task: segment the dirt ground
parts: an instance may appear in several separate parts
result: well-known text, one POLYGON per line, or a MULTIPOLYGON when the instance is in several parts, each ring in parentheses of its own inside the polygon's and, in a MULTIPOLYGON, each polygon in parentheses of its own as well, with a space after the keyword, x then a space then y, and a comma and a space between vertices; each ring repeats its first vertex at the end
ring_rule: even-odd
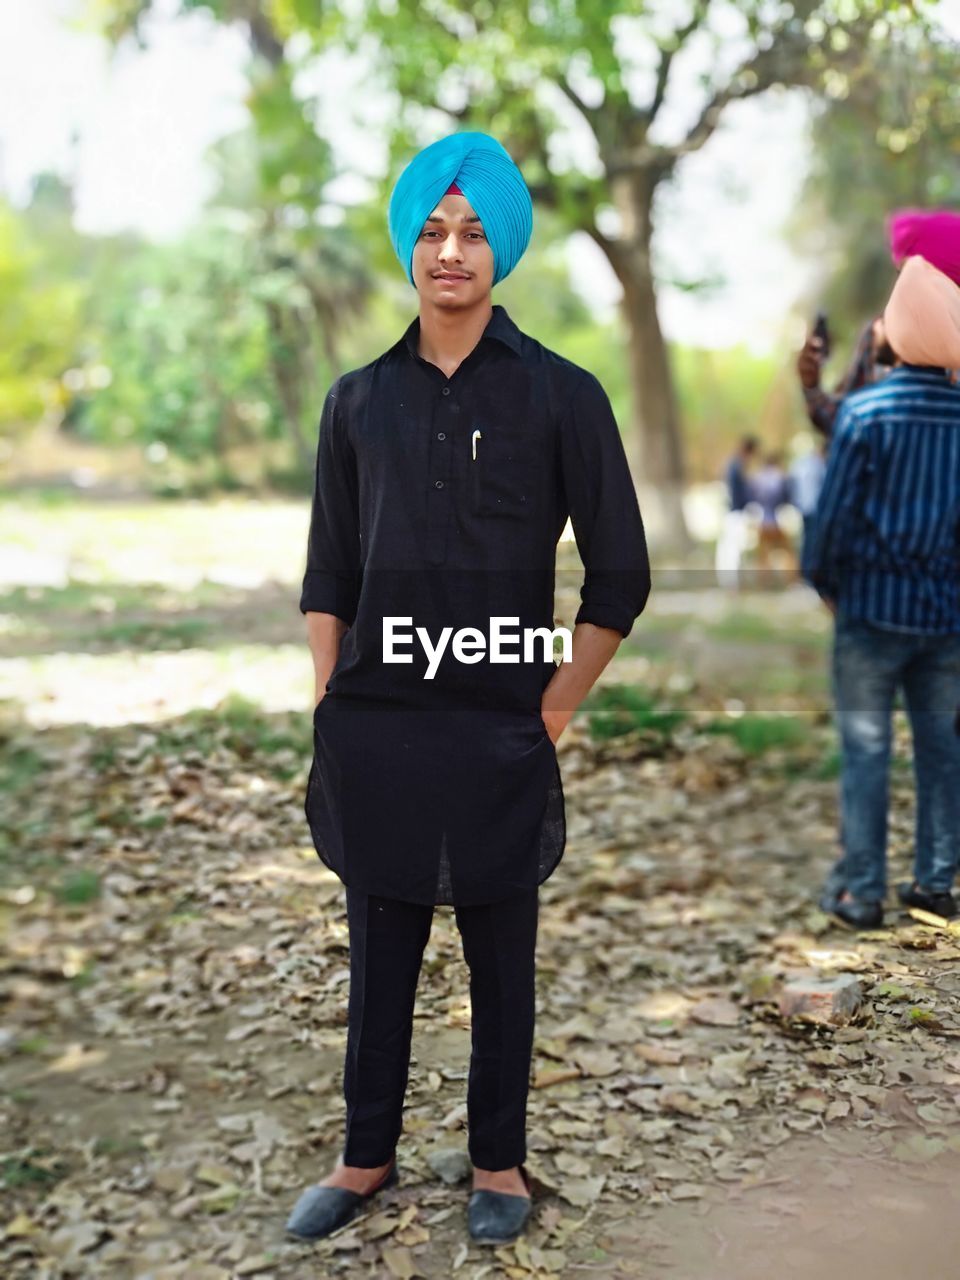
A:
MULTIPOLYGON (((398 1184, 338 1236, 311 1246, 285 1239, 282 1222, 303 1186, 327 1172, 340 1148, 348 957, 342 886, 315 858, 301 811, 309 754, 309 660, 288 594, 276 586, 228 604, 182 598, 176 619, 132 591, 112 613, 90 610, 88 594, 9 599, 0 677, 3 692, 2 963, 3 1277, 219 1280, 235 1277, 642 1277, 651 1280, 849 1280, 956 1274, 960 1147, 960 928, 889 912, 886 928, 863 936, 838 931, 814 906, 814 890, 835 852, 836 784, 824 680, 825 629, 815 603, 796 591, 734 600, 713 591, 666 591, 604 678, 651 691, 630 733, 603 737, 580 715, 559 743, 569 825, 565 859, 541 891, 537 1034, 527 1136, 536 1207, 526 1236, 507 1248, 472 1246, 464 1228, 469 1180, 444 1184, 433 1162, 464 1154, 469 1032, 468 980, 451 909, 438 907, 421 978, 398 1184), (777 1001, 784 982, 814 975, 855 979, 861 1005, 844 1026, 783 1018, 777 1001), (263 675, 259 707, 229 700, 254 665, 263 675)), ((909 768, 894 771, 890 881, 909 874, 913 815, 909 768)))

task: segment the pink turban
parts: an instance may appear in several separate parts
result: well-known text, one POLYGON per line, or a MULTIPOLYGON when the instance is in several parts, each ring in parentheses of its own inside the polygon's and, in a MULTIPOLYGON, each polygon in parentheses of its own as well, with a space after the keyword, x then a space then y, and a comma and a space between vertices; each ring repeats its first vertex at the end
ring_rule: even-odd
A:
POLYGON ((922 210, 906 209, 897 211, 889 217, 888 226, 891 252, 894 264, 899 268, 904 260, 914 255, 919 255, 941 271, 955 283, 960 285, 960 214, 944 210, 922 210))
POLYGON ((906 258, 882 316, 887 339, 896 354, 904 363, 955 369, 960 368, 960 286, 922 256, 916 255, 906 258))

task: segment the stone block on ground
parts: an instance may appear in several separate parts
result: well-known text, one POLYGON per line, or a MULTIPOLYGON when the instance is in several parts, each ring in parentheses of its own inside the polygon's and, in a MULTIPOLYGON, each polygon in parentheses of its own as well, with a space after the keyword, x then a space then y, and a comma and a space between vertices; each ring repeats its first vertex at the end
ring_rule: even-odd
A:
POLYGON ((796 977, 785 983, 780 992, 779 1001, 780 1015, 786 1018, 796 1017, 827 1024, 838 1025, 848 1022, 857 1013, 863 1002, 863 986, 857 978, 849 974, 842 974, 827 978, 812 975, 805 977, 796 977))

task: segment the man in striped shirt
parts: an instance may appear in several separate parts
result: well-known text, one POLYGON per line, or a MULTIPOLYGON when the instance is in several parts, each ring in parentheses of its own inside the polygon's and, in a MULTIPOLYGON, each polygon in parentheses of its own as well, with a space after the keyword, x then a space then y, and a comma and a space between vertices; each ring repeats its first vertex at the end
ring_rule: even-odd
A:
POLYGON ((882 923, 886 881, 886 840, 892 709, 897 689, 903 692, 913 736, 917 787, 917 817, 914 880, 897 886, 901 902, 952 918, 958 912, 951 892, 960 852, 960 743, 955 718, 960 696, 960 389, 943 369, 901 363, 882 382, 846 397, 838 413, 813 535, 804 549, 803 573, 836 615, 833 680, 843 758, 841 793, 843 854, 829 875, 820 904, 849 926, 872 928, 882 923))

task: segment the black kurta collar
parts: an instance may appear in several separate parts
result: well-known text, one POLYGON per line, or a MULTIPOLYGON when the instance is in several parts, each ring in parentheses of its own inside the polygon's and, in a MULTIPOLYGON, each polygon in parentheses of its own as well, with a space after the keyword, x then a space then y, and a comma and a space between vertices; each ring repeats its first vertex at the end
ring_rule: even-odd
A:
MULTIPOLYGON (((505 308, 499 304, 494 304, 491 316, 481 336, 481 341, 488 338, 493 338, 508 346, 517 356, 522 352, 522 334, 510 317, 505 308)), ((393 350, 402 350, 403 346, 415 357, 419 356, 418 348, 420 332, 420 320, 418 314, 410 323, 402 336, 394 346, 393 350)))

